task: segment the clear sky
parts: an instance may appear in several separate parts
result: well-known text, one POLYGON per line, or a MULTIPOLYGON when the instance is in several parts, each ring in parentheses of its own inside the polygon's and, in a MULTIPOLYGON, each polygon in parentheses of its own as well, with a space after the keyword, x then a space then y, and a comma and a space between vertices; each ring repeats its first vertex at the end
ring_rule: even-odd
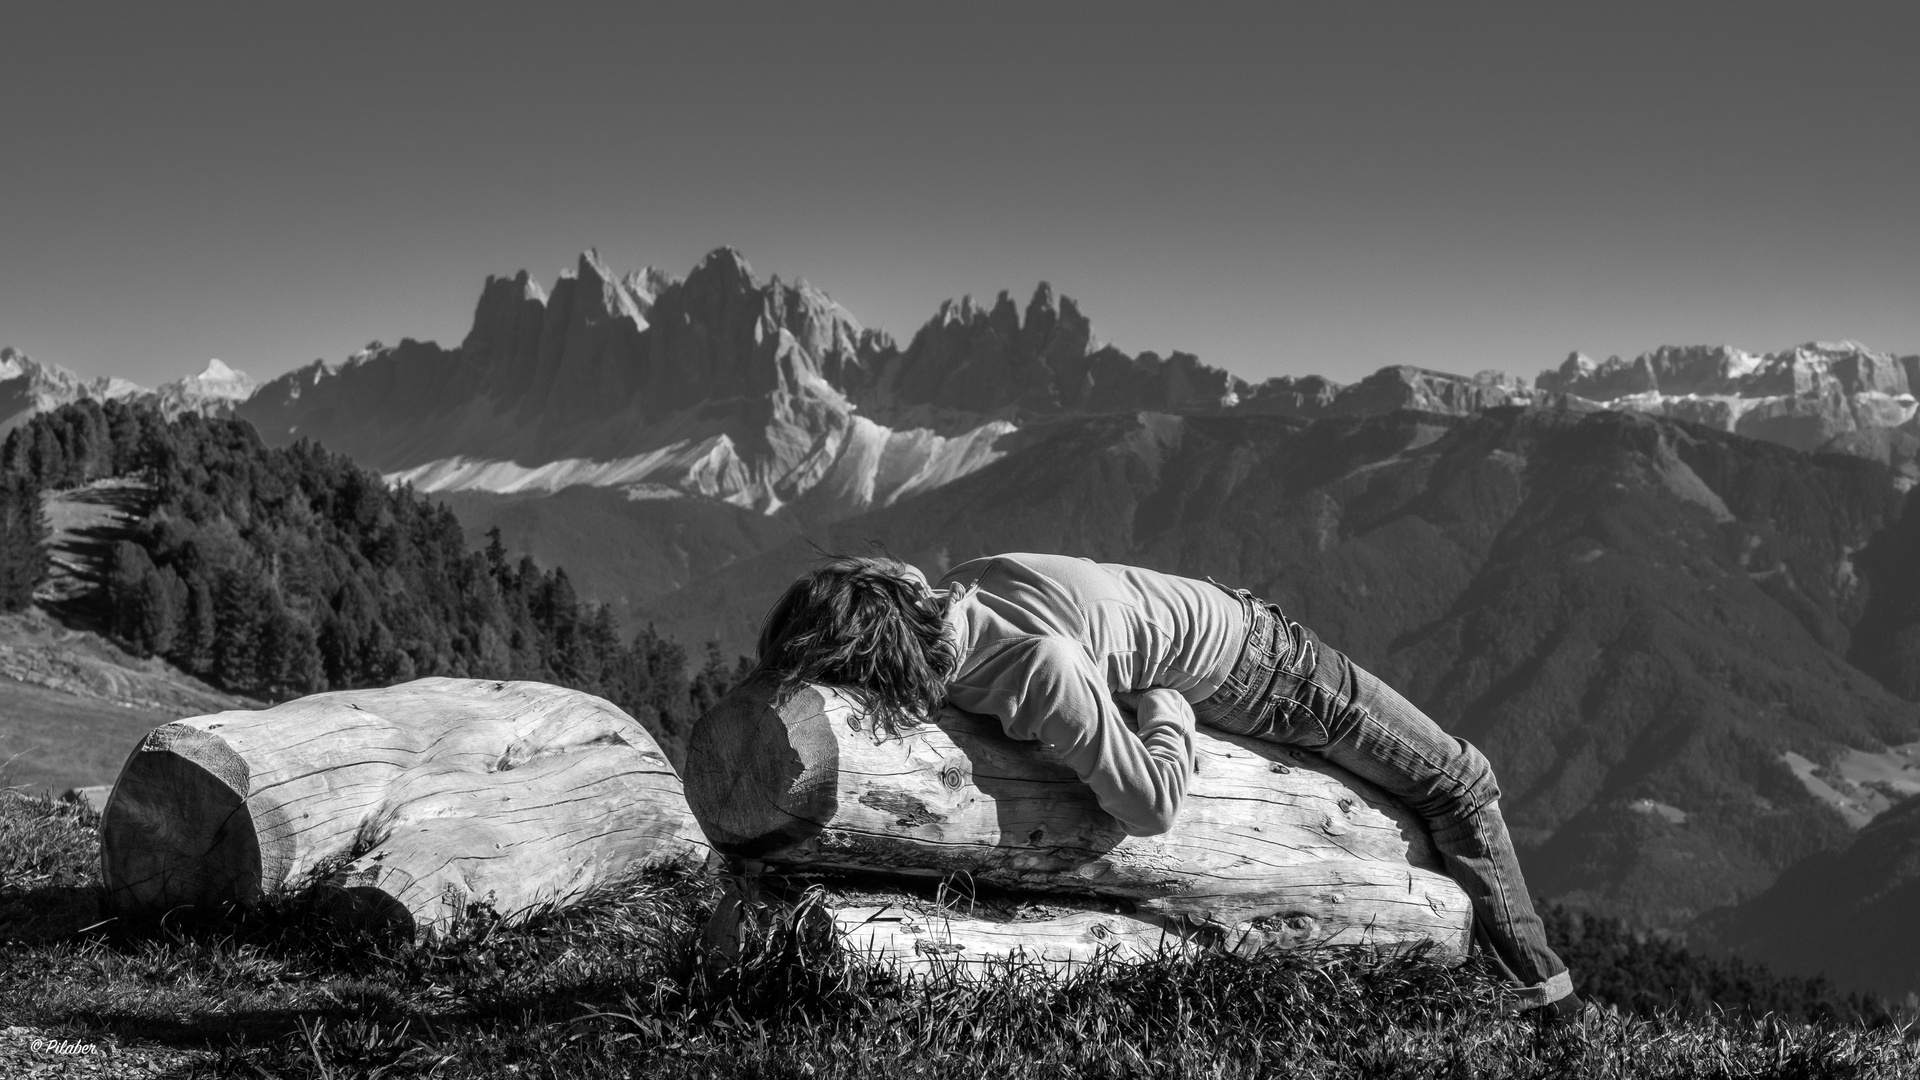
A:
POLYGON ((1102 338, 1131 351, 1184 349, 1248 378, 1320 372, 1345 382, 1391 362, 1533 375, 1571 351, 1630 354, 1664 343, 1724 342, 1760 350, 1843 336, 1896 352, 1920 352, 1920 3, 1271 4, 1267 3, 110 4, 12 4, 0 19, 0 340, 41 359, 152 384, 222 360, 262 378, 382 338, 461 339, 485 277, 526 268, 546 282, 591 244, 618 270, 653 264, 683 275, 710 247, 737 246, 761 274, 807 278, 869 325, 905 338, 946 298, 1011 289, 1022 301, 1040 279, 1079 300, 1102 338))

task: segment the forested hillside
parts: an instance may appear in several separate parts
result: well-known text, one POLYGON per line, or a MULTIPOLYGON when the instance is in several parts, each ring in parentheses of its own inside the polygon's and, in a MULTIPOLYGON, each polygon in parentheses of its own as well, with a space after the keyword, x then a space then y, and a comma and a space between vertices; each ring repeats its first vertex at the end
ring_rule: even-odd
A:
MULTIPOLYGON (((716 654, 689 677, 683 647, 647 629, 623 638, 608 607, 580 601, 564 571, 509 558, 497 539, 482 551, 469 550, 453 513, 308 441, 269 449, 246 423, 187 414, 171 422, 149 407, 88 400, 41 415, 9 435, 0 454, 3 493, 66 488, 110 477, 137 477, 152 489, 152 509, 132 535, 112 549, 99 615, 112 634, 140 654, 157 654, 228 691, 270 699, 433 676, 548 680, 612 699, 648 727, 677 762, 688 726, 734 675, 716 654)), ((33 540, 31 516, 7 510, 0 552, 33 540)))

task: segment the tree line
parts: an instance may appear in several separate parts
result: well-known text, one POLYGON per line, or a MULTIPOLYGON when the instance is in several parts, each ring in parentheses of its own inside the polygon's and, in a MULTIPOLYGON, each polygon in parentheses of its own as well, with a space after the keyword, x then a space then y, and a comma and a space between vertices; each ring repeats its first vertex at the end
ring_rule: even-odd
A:
POLYGON ((1542 901, 1537 904, 1550 943, 1574 973, 1578 993, 1628 1013, 1651 1017, 1670 1012, 1699 1015, 1720 1011, 1753 1018, 1771 1014, 1803 1022, 1882 1023, 1910 1021, 1915 1001, 1897 1002, 1837 987, 1823 977, 1778 973, 1760 963, 1693 951, 1676 937, 1636 930, 1616 918, 1542 901))
POLYGON ((730 664, 710 647, 700 669, 689 672, 684 648, 649 627, 623 637, 608 606, 580 600, 564 570, 509 557, 494 529, 484 550, 470 551, 453 513, 305 439, 287 448, 269 448, 246 422, 185 414, 170 421, 150 406, 85 400, 37 416, 10 434, 0 450, 0 591, 44 568, 46 527, 37 492, 74 487, 113 476, 146 485, 152 506, 129 537, 116 542, 106 565, 102 618, 111 634, 138 655, 159 655, 224 690, 274 701, 325 690, 390 684, 428 675, 547 681, 607 697, 646 726, 678 765, 691 723, 744 671, 745 658, 730 664), (7 562, 37 542, 41 556, 7 562))

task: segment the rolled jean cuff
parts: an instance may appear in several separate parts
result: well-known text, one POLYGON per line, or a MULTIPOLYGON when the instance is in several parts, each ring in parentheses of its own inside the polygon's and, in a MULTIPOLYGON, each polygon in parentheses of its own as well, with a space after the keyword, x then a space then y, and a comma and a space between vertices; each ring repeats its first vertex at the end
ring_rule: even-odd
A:
POLYGON ((1520 1002, 1521 1010, 1527 1010, 1547 1006, 1573 993, 1573 988, 1570 971, 1561 971, 1540 984, 1517 988, 1514 991, 1520 1002))

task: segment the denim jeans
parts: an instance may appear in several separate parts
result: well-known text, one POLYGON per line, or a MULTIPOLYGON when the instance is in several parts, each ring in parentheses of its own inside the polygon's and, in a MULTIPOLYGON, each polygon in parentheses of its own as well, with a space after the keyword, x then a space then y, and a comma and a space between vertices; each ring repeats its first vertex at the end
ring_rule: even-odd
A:
POLYGON ((1476 919, 1476 935, 1518 987, 1525 1006, 1546 1005, 1573 992, 1568 969, 1546 942, 1543 924, 1533 907, 1498 804, 1499 791, 1489 763, 1472 744, 1449 735, 1402 696, 1271 605, 1241 590, 1229 590, 1241 599, 1249 618, 1247 644, 1222 688, 1194 708, 1199 722, 1221 730, 1308 750, 1382 788, 1424 820, 1450 875, 1468 893, 1476 919))

